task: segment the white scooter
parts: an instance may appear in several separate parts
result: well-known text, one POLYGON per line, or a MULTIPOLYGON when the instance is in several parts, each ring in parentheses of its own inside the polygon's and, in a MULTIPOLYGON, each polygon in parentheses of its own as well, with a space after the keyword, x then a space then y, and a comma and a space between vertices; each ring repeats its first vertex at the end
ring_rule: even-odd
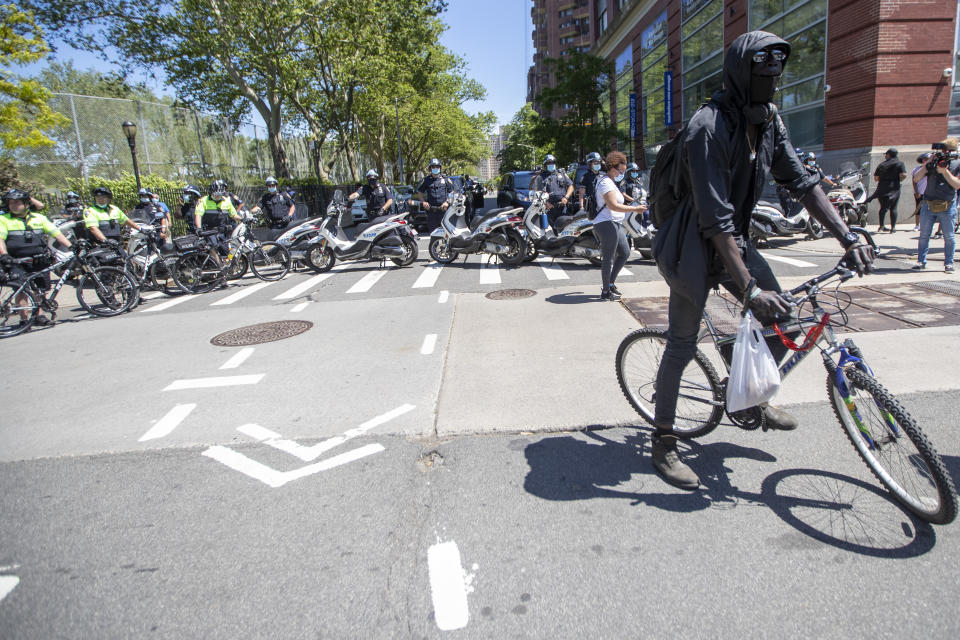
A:
POLYGON ((559 234, 550 228, 544 229, 542 221, 545 214, 549 193, 540 191, 530 191, 531 203, 524 214, 523 223, 528 237, 532 242, 533 250, 552 257, 582 257, 597 265, 601 264, 602 256, 597 240, 592 232, 594 222, 586 217, 585 213, 576 215, 560 229, 559 234))
POLYGON ((869 168, 869 163, 864 162, 858 171, 853 164, 848 162, 841 165, 839 174, 834 180, 841 186, 831 189, 827 194, 828 198, 837 210, 843 220, 849 225, 864 226, 867 218, 867 192, 862 180, 869 168))
POLYGON ((827 232, 821 224, 810 216, 806 209, 802 208, 792 216, 785 215, 778 203, 760 200, 753 209, 750 222, 749 232, 750 238, 755 241, 765 241, 772 237, 790 237, 798 233, 806 233, 810 238, 817 239, 824 237, 827 232))
POLYGON ((466 217, 466 197, 461 193, 453 192, 448 198, 448 207, 442 219, 439 227, 432 232, 429 247, 429 253, 434 260, 442 264, 451 263, 461 254, 479 254, 484 253, 497 256, 505 265, 516 266, 524 260, 526 249, 526 241, 518 229, 521 219, 517 214, 523 210, 519 208, 500 208, 491 210, 468 221, 466 217))

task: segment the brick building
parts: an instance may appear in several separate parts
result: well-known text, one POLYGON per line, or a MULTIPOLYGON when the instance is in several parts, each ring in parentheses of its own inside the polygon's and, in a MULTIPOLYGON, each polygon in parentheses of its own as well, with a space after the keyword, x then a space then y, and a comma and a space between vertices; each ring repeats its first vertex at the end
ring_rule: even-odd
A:
POLYGON ((914 166, 916 154, 947 135, 955 59, 958 0, 586 0, 533 0, 535 58, 529 74, 528 95, 532 100, 541 84, 552 80, 541 73, 542 57, 563 55, 565 46, 579 46, 616 63, 609 99, 611 117, 619 134, 610 142, 645 166, 650 166, 657 149, 683 125, 700 103, 721 86, 722 57, 728 43, 748 30, 761 29, 775 33, 792 43, 792 52, 777 99, 795 146, 818 153, 827 172, 836 170, 841 163, 869 161, 874 167, 888 147, 897 146, 907 167, 914 166), (572 7, 590 20, 589 37, 564 46, 559 39, 560 14, 572 7), (631 101, 636 106, 631 128, 631 101))
MULTIPOLYGON (((560 58, 574 51, 589 51, 593 40, 593 33, 591 29, 595 0, 532 0, 531 15, 533 27, 534 58, 533 63, 528 72, 527 85, 527 102, 535 103, 535 99, 543 87, 554 85, 555 80, 544 61, 548 58, 560 58)), ((549 115, 559 117, 563 110, 557 106, 549 115)))

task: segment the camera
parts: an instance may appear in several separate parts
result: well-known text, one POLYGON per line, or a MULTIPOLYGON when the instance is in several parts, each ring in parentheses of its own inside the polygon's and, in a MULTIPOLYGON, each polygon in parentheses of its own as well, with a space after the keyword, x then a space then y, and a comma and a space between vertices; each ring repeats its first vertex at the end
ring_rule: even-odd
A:
POLYGON ((951 162, 960 158, 960 152, 949 150, 945 143, 937 142, 930 146, 933 151, 933 157, 926 165, 928 174, 936 173, 936 166, 948 167, 951 162))

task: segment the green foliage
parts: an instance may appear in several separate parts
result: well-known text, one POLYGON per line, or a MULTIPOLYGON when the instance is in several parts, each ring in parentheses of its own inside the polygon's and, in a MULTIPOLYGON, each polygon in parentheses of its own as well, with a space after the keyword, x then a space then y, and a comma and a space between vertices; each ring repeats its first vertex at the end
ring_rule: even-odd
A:
MULTIPOLYGON (((74 179, 68 179, 70 190, 77 191, 86 202, 92 201, 92 190, 98 186, 107 186, 113 194, 112 203, 125 211, 129 211, 135 207, 139 200, 135 175, 124 171, 118 179, 111 179, 95 176, 91 176, 88 181, 88 189, 84 188, 82 181, 74 179)), ((171 198, 171 194, 179 193, 187 183, 182 181, 168 180, 161 176, 153 174, 141 175, 142 187, 163 195, 167 198, 171 198)), ((173 206, 174 202, 167 202, 168 206, 173 206)))
POLYGON ((11 66, 28 64, 42 59, 49 51, 40 28, 35 22, 32 14, 21 10, 16 4, 0 5, 0 140, 3 146, 0 153, 5 153, 12 149, 23 147, 31 148, 49 146, 54 143, 44 133, 66 121, 63 116, 53 111, 47 104, 51 94, 39 82, 18 77, 11 70, 11 66))
POLYGON ((162 103, 171 103, 169 99, 158 96, 143 83, 131 83, 125 74, 117 71, 105 73, 93 69, 81 70, 75 68, 71 60, 64 62, 52 61, 35 77, 44 87, 55 93, 71 93, 81 95, 133 99, 162 103))
POLYGON ((541 118, 528 102, 514 115, 509 124, 505 125, 503 130, 506 140, 505 144, 498 155, 500 162, 500 171, 504 173, 516 170, 530 170, 541 163, 544 156, 552 151, 551 141, 539 138, 537 134, 539 130, 541 118))

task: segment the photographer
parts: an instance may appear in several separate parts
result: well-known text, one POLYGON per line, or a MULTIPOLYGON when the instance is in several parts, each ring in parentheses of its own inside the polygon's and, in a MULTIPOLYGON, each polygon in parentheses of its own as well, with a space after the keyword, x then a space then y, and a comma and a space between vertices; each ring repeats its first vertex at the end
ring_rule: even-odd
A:
POLYGON ((918 183, 925 174, 927 180, 920 212, 920 234, 917 262, 913 268, 919 270, 925 269, 930 237, 935 221, 940 222, 944 238, 944 271, 948 273, 954 272, 954 250, 955 246, 954 229, 957 213, 957 191, 960 187, 960 156, 957 152, 958 138, 947 138, 942 142, 932 144, 933 152, 931 160, 925 164, 926 171, 917 172, 913 177, 914 183, 918 183))

